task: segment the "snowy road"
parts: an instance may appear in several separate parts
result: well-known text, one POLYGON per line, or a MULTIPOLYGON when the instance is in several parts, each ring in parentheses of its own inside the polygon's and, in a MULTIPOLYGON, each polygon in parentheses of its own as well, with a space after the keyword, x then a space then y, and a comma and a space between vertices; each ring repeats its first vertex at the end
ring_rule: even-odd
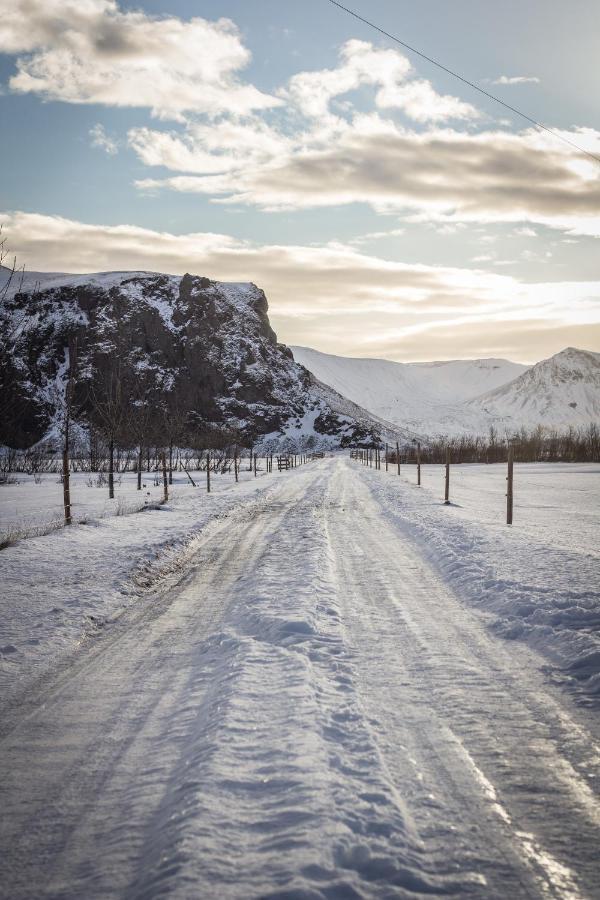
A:
POLYGON ((584 719, 539 673, 540 662, 525 647, 490 636, 484 618, 463 605, 384 512, 363 469, 340 459, 320 461, 280 476, 273 487, 206 529, 192 563, 165 590, 123 613, 41 686, 32 687, 0 724, 0 895, 12 898, 299 898, 384 898, 433 895, 484 898, 600 898, 600 807, 592 785, 600 783, 600 746, 584 719))

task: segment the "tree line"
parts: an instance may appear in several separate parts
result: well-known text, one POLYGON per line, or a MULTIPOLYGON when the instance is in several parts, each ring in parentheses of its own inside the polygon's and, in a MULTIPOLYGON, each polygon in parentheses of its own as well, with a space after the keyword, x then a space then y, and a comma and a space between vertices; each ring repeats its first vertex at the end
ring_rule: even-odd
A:
MULTIPOLYGON (((502 437, 495 427, 491 427, 488 436, 464 436, 451 438, 440 436, 419 445, 421 463, 445 463, 448 448, 453 463, 497 463, 506 461, 508 446, 513 447, 514 462, 600 462, 600 424, 592 423, 587 426, 577 428, 573 427, 560 431, 539 426, 530 430, 523 428, 514 432, 506 432, 502 437)), ((417 441, 401 447, 401 461, 417 462, 417 441)), ((391 446, 388 455, 390 461, 396 462, 396 449, 391 446)))

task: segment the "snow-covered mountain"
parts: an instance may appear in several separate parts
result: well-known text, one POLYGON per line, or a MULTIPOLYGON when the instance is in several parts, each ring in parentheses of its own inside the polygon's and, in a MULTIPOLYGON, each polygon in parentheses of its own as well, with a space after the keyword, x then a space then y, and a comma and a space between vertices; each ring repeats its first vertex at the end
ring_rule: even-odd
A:
POLYGON ((482 411, 496 421, 509 428, 531 427, 538 424, 550 428, 562 430, 571 426, 585 426, 592 422, 600 422, 600 353, 572 348, 567 348, 555 355, 538 363, 507 384, 489 392, 466 404, 478 413, 482 411))
POLYGON ((500 359, 461 360, 417 363, 400 363, 376 359, 357 359, 334 356, 303 347, 291 347, 295 359, 340 393, 384 419, 423 435, 435 436, 486 435, 493 424, 501 432, 541 425, 549 429, 561 429, 600 421, 600 354, 570 348, 532 367, 500 359))
POLYGON ((145 440, 161 443, 167 430, 192 435, 228 430, 250 441, 266 437, 310 438, 334 445, 356 442, 373 431, 398 435, 395 430, 319 381, 294 361, 291 351, 279 342, 269 323, 265 294, 253 284, 217 282, 187 274, 182 277, 146 272, 112 272, 87 275, 28 273, 23 281, 16 277, 4 292, 0 278, 0 324, 4 339, 0 354, 0 398, 2 426, 0 442, 24 448, 55 432, 71 356, 76 352, 77 360, 73 406, 80 421, 105 432, 107 416, 123 445, 140 443, 139 429, 146 431, 145 440))

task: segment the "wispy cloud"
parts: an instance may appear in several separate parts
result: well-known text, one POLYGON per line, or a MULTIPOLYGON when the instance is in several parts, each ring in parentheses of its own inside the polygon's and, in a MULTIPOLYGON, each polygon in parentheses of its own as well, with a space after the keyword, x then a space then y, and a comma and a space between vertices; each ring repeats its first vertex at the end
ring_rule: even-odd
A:
POLYGON ((357 246, 378 241, 384 239, 403 236, 406 232, 406 228, 395 228, 387 230, 369 232, 358 236, 352 239, 348 243, 352 246, 357 246))
POLYGON ((109 155, 115 155, 118 151, 118 143, 106 133, 104 126, 100 123, 98 123, 89 130, 89 135, 91 139, 91 146, 102 150, 109 155))
POLYGON ((540 79, 535 76, 510 76, 502 75, 490 82, 495 85, 514 85, 526 83, 540 83, 540 79))
MULTIPOLYGON (((255 165, 245 165, 212 175, 178 175, 164 179, 140 179, 139 186, 144 189, 165 187, 177 191, 204 194, 223 201, 253 205, 268 210, 313 208, 365 203, 379 211, 404 213, 438 222, 532 222, 581 233, 600 235, 600 170, 567 146, 532 129, 518 134, 501 131, 482 131, 472 134, 447 128, 414 131, 376 114, 355 116, 350 122, 337 122, 330 128, 303 135, 302 142, 286 139, 271 156, 255 165)), ((563 133, 598 153, 600 149, 600 133, 589 129, 563 133)))
POLYGON ((89 225, 62 218, 22 213, 0 215, 15 250, 31 271, 54 269, 58 258, 65 271, 95 271, 111 269, 145 269, 177 273, 190 272, 224 280, 253 280, 265 288, 271 304, 271 316, 283 341, 354 355, 387 355, 399 359, 447 357, 449 344, 454 355, 508 355, 540 358, 569 344, 588 346, 600 339, 600 282, 525 283, 505 274, 465 268, 411 264, 392 261, 338 244, 319 246, 260 244, 237 240, 228 235, 208 233, 172 234, 127 225, 113 226, 89 225))

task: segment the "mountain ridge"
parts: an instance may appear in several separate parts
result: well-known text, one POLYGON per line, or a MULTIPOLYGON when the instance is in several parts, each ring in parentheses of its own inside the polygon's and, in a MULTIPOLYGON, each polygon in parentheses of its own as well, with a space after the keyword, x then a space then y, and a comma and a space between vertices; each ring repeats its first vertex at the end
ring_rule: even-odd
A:
POLYGON ((490 427, 508 432, 539 427, 560 430, 584 426, 600 421, 600 379, 597 368, 598 352, 568 348, 531 366, 497 358, 406 363, 385 360, 343 357, 326 354, 305 347, 291 346, 294 357, 317 376, 371 412, 429 438, 487 435, 490 427))
POLYGON ((216 282, 202 276, 123 271, 76 275, 30 272, 6 285, 9 274, 5 269, 0 287, 2 331, 15 336, 4 343, 0 360, 3 429, 0 442, 24 448, 60 432, 59 417, 75 347, 77 357, 74 404, 83 423, 106 433, 109 406, 115 415, 115 387, 129 399, 117 417, 120 440, 125 443, 157 440, 166 420, 183 419, 195 433, 217 430, 235 432, 241 440, 317 444, 331 446, 368 440, 370 434, 400 434, 398 427, 383 422, 325 385, 294 361, 291 351, 278 341, 268 319, 268 303, 263 291, 250 282, 216 282), (143 409, 154 425, 142 439, 135 420, 143 409))

